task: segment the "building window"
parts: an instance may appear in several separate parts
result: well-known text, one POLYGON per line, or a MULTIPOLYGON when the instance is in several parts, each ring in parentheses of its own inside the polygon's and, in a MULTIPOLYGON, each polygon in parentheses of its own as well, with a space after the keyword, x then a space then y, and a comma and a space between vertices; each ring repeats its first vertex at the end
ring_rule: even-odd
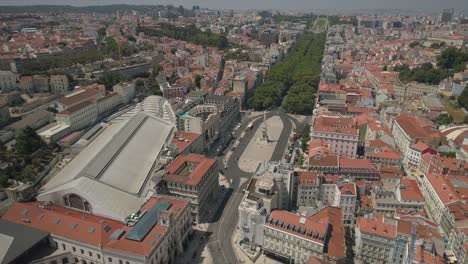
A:
POLYGON ((76 248, 74 247, 72 247, 72 251, 75 252, 76 252, 76 248))
POLYGON ((91 251, 89 251, 89 256, 92 257, 93 255, 91 251))
POLYGON ((62 249, 65 250, 66 250, 66 245, 64 244, 62 244, 62 249))
POLYGON ((83 249, 80 250, 82 255, 83 253, 84 255, 84 250, 83 249))
POLYGON ((62 260, 62 264, 68 264, 69 263, 68 258, 63 258, 62 260))
POLYGON ((108 257, 108 262, 112 262, 112 258, 110 257, 108 257))

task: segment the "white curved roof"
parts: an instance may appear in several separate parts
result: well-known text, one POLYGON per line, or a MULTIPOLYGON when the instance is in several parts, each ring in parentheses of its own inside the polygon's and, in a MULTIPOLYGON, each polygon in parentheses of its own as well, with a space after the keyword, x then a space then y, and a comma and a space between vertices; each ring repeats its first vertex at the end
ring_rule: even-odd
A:
POLYGON ((140 112, 125 121, 112 124, 108 127, 90 144, 45 185, 39 192, 38 201, 50 201, 57 204, 61 204, 60 197, 68 193, 74 193, 86 199, 91 205, 94 214, 121 220, 141 205, 147 195, 147 186, 151 177, 159 162, 161 156, 172 140, 175 129, 171 123, 158 117, 154 117, 150 114, 140 112))
POLYGON ((160 96, 153 95, 145 98, 137 107, 139 111, 143 112, 156 117, 169 121, 175 125, 177 120, 174 112, 170 103, 164 98, 160 96))
POLYGON ((442 130, 441 132, 445 135, 447 139, 453 141, 459 136, 465 132, 467 132, 468 130, 468 125, 464 125, 460 126, 452 127, 442 130))

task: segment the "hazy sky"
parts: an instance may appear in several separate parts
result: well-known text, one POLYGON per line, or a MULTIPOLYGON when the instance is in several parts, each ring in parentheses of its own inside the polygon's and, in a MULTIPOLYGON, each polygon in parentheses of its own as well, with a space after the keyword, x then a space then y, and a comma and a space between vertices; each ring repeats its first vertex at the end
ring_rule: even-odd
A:
POLYGON ((118 4, 124 3, 127 4, 164 4, 183 5, 187 7, 194 5, 199 5, 202 7, 236 9, 272 9, 295 10, 324 9, 376 9, 385 8, 408 9, 424 11, 440 11, 445 8, 453 8, 468 11, 468 0, 171 0, 130 0, 132 1, 124 0, 0 0, 0 5, 24 5, 43 4, 66 5, 75 5, 79 6, 88 5, 95 5, 118 4))

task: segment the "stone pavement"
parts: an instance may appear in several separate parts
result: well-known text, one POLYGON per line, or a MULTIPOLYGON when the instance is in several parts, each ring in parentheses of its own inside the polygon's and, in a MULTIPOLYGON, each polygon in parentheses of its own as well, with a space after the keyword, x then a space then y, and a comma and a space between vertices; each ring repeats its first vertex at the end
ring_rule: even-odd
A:
POLYGON ((252 143, 247 146, 247 147, 240 157, 238 162, 239 168, 246 172, 253 173, 257 167, 260 162, 266 161, 270 160, 275 149, 276 143, 279 139, 283 128, 283 123, 280 117, 276 116, 270 118, 266 120, 267 126, 268 136, 270 140, 270 143, 265 143, 260 141, 262 134, 263 122, 257 130, 251 141, 252 143))

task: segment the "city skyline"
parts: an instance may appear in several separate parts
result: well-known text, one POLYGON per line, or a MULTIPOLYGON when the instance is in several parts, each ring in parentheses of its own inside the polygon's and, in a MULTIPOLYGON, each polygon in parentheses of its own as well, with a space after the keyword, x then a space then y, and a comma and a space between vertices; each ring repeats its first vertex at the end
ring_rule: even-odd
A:
POLYGON ((176 6, 183 5, 187 8, 196 5, 206 8, 227 9, 245 10, 246 9, 256 9, 260 10, 264 9, 297 11, 301 10, 305 11, 314 9, 335 10, 349 10, 353 11, 377 9, 392 9, 409 10, 425 12, 439 12, 446 8, 453 8, 463 12, 468 10, 468 2, 461 0, 454 0, 444 1, 432 0, 426 1, 422 0, 406 1, 402 0, 386 1, 358 0, 347 1, 343 0, 315 0, 311 1, 305 0, 297 0, 285 2, 278 0, 266 1, 268 0, 252 1, 242 0, 233 2, 225 0, 188 0, 166 1, 160 1, 156 2, 147 0, 138 0, 130 3, 122 0, 82 0, 74 1, 66 0, 62 1, 56 0, 39 0, 33 1, 17 0, 0 0, 0 5, 8 6, 23 5, 61 5, 84 6, 122 4, 145 5, 171 4, 176 6))

